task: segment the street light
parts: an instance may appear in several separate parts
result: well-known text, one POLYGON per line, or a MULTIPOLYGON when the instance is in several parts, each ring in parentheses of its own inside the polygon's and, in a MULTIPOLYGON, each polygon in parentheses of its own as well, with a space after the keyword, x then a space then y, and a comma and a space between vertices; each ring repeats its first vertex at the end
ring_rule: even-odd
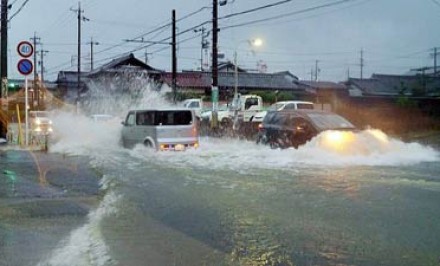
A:
POLYGON ((236 48, 234 51, 234 76, 235 80, 234 89, 234 98, 233 102, 234 114, 234 118, 233 129, 235 130, 237 126, 238 111, 239 107, 238 88, 238 66, 237 51, 240 44, 246 42, 249 46, 254 47, 258 47, 262 45, 263 43, 262 39, 258 38, 255 39, 240 41, 236 46, 236 48))

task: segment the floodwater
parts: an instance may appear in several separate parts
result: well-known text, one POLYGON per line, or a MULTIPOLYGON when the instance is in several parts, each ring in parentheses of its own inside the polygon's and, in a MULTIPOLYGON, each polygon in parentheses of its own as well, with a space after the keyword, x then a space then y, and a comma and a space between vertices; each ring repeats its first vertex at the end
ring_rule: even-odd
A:
POLYGON ((243 140, 201 137, 199 149, 182 152, 158 152, 139 146, 132 149, 124 149, 118 145, 120 126, 119 120, 105 123, 92 123, 84 117, 63 113, 54 118, 55 131, 60 134, 59 140, 51 148, 51 152, 85 156, 90 159, 90 164, 103 174, 101 190, 103 195, 98 206, 89 213, 85 222, 66 235, 37 265, 412 265, 439 265, 440 253, 440 153, 435 149, 415 143, 406 143, 389 137, 377 130, 367 130, 356 133, 349 147, 333 149, 322 142, 323 134, 298 149, 275 150, 243 140))

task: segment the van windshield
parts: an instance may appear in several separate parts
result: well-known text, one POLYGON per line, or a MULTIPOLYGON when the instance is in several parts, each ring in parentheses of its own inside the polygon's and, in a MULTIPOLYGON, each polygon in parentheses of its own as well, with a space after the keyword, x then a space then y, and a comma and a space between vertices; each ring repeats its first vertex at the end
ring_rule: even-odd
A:
POLYGON ((191 111, 187 110, 180 111, 176 111, 172 110, 174 111, 156 111, 155 114, 155 125, 188 125, 192 123, 192 115, 191 111))

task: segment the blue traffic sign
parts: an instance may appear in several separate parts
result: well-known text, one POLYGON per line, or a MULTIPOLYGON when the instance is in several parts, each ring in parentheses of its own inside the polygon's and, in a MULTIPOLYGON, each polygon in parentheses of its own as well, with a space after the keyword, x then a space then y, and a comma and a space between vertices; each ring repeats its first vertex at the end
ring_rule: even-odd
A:
POLYGON ((19 59, 17 66, 18 70, 21 74, 26 76, 27 75, 31 74, 33 71, 33 62, 28 59, 21 59, 20 61, 19 59))

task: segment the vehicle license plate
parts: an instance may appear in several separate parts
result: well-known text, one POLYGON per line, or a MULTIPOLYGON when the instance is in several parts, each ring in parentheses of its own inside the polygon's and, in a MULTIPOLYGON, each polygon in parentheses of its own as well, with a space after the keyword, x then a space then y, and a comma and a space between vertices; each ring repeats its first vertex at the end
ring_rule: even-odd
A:
POLYGON ((176 144, 174 149, 177 151, 181 151, 185 150, 185 146, 181 144, 176 144))

